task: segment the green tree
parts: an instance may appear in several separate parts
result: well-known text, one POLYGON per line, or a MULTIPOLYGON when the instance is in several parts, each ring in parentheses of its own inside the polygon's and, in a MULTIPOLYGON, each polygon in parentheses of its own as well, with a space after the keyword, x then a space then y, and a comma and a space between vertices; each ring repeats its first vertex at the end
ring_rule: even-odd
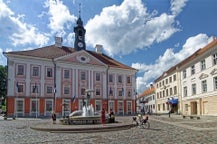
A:
POLYGON ((5 99, 3 101, 3 105, 5 105, 5 101, 7 92, 7 66, 4 66, 0 65, 0 98, 1 98, 5 99))

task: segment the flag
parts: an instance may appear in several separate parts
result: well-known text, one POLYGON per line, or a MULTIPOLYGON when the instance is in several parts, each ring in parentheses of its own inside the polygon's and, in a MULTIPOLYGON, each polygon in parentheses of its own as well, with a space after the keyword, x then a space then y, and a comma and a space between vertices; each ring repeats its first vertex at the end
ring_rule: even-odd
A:
POLYGON ((56 93, 56 88, 54 86, 53 92, 56 93))
POLYGON ((55 82, 53 92, 56 93, 56 84, 55 82))
POLYGON ((112 95, 112 88, 110 86, 109 94, 112 95))
POLYGON ((75 94, 74 97, 72 99, 72 103, 74 103, 76 98, 75 94))
POLYGON ((35 85, 33 87, 33 93, 37 93, 38 92, 36 82, 35 85))
POLYGON ((18 93, 19 85, 18 80, 16 84, 17 90, 18 93))
POLYGON ((124 96, 124 88, 122 86, 122 96, 124 96))

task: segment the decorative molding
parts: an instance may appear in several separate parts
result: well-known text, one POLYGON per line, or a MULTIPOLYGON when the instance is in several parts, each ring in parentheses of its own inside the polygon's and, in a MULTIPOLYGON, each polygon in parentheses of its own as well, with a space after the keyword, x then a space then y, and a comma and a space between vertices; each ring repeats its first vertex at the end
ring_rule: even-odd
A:
POLYGON ((191 77, 191 82, 193 82, 197 79, 194 77, 192 79, 191 77))
POLYGON ((83 55, 80 55, 76 57, 77 60, 82 63, 87 63, 91 60, 89 58, 83 55))
POLYGON ((199 79, 203 79, 208 77, 210 75, 202 73, 199 77, 199 79))
POLYGON ((14 64, 14 61, 10 61, 7 63, 11 66, 15 65, 14 64))
POLYGON ((211 72, 210 74, 212 75, 216 75, 217 73, 217 69, 215 67, 211 72))

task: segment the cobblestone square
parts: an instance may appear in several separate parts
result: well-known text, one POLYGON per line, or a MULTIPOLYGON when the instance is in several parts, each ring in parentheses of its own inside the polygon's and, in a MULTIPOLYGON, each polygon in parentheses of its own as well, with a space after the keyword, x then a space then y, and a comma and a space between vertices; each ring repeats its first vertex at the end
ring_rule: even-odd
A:
MULTIPOLYGON (((106 144, 166 144, 179 144, 210 143, 216 143, 217 139, 217 117, 203 117, 199 120, 189 119, 182 119, 181 116, 173 115, 169 118, 165 116, 150 116, 151 129, 141 129, 137 127, 133 127, 129 129, 125 130, 113 131, 90 133, 55 133, 39 131, 34 130, 30 128, 32 126, 46 124, 45 127, 49 125, 52 127, 52 123, 50 119, 37 119, 19 118, 15 120, 10 119, 6 120, 0 119, 0 144, 67 144, 71 143, 82 144, 93 144, 97 143, 106 144)), ((132 117, 128 116, 129 117, 116 117, 125 123, 131 123, 132 117)))

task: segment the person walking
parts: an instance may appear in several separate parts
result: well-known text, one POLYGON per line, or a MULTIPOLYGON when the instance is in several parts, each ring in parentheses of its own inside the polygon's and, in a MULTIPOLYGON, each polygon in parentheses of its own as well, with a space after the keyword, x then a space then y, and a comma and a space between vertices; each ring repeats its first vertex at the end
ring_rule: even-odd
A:
POLYGON ((56 115, 54 111, 52 114, 53 125, 54 124, 56 124, 56 115))

